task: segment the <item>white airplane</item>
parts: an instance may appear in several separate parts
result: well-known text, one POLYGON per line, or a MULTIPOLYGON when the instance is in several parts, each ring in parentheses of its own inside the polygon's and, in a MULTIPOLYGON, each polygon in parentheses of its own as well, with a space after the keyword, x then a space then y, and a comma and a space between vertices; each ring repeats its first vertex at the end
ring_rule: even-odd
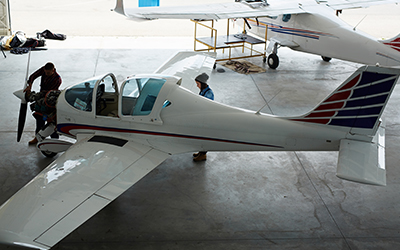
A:
POLYGON ((164 7, 147 7, 124 9, 123 0, 117 0, 115 11, 135 20, 168 19, 181 19, 214 20, 233 18, 243 18, 250 32, 270 41, 267 50, 269 55, 267 61, 270 68, 275 69, 279 66, 278 48, 282 46, 288 47, 294 50, 313 54, 320 55, 324 61, 329 61, 333 58, 370 65, 374 65, 378 63, 383 66, 393 66, 400 65, 400 35, 388 40, 379 40, 352 27, 336 16, 335 12, 343 9, 367 7, 372 5, 399 2, 396 0, 274 0, 241 0, 230 3, 220 3, 204 5, 164 7))
MULTIPOLYGON (((294 117, 280 117, 232 107, 212 101, 188 90, 195 88, 194 77, 203 72, 211 72, 215 59, 208 54, 191 52, 179 52, 153 74, 131 76, 119 85, 111 73, 85 80, 62 91, 57 101, 57 129, 59 133, 76 139, 75 145, 61 140, 42 139, 54 131, 40 131, 38 148, 48 153, 66 151, 0 207, 0 243, 40 249, 49 249, 107 205, 173 154, 202 151, 339 151, 337 177, 368 184, 386 185, 384 146, 385 129, 380 118, 400 75, 400 69, 366 66, 360 68, 315 108, 306 114, 294 117)), ((24 102, 24 96, 21 90, 17 93, 24 102)))

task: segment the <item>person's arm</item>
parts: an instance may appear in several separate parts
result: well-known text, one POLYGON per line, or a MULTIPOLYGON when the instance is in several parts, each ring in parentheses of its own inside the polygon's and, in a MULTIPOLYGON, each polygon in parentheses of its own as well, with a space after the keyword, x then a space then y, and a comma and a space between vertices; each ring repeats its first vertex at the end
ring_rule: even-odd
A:
POLYGON ((36 79, 41 76, 44 72, 44 67, 42 67, 40 68, 30 75, 30 76, 27 81, 27 86, 25 90, 23 91, 25 92, 29 90, 30 91, 32 87, 32 85, 35 79, 36 79))

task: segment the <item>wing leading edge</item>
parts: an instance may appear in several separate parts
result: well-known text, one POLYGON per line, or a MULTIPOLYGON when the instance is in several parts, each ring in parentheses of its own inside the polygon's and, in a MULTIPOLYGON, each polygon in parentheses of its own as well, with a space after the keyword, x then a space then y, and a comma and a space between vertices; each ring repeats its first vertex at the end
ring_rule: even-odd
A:
POLYGON ((120 195, 165 160, 169 154, 127 140, 104 136, 91 136, 81 140, 62 155, 0 207, 0 242, 2 243, 42 249, 49 249, 120 195))
POLYGON ((117 0, 116 4, 115 11, 128 17, 134 19, 180 19, 215 20, 233 18, 253 17, 270 16, 276 16, 280 14, 288 14, 303 13, 305 12, 296 0, 280 1, 274 0, 273 4, 265 5, 252 5, 251 3, 241 2, 221 3, 209 4, 201 5, 181 6, 152 7, 132 8, 124 9, 123 0, 117 0))
POLYGON ((323 1, 315 0, 310 1, 306 0, 299 1, 295 0, 268 0, 268 6, 257 2, 247 2, 243 0, 240 2, 220 3, 201 5, 154 7, 130 8, 124 9, 123 0, 117 0, 116 4, 115 11, 132 19, 140 20, 163 19, 182 19, 213 20, 233 18, 243 18, 272 16, 277 16, 283 14, 293 14, 319 12, 317 8, 321 6, 328 7, 335 10, 358 8, 363 8, 375 5, 396 3, 400 0, 325 0, 323 1))
POLYGON ((210 75, 215 63, 216 53, 212 52, 202 53, 196 52, 184 51, 177 53, 173 56, 165 63, 161 67, 157 69, 154 73, 158 74, 171 75, 177 76, 182 78, 181 85, 182 86, 194 92, 196 87, 194 79, 201 73, 206 73, 210 75))

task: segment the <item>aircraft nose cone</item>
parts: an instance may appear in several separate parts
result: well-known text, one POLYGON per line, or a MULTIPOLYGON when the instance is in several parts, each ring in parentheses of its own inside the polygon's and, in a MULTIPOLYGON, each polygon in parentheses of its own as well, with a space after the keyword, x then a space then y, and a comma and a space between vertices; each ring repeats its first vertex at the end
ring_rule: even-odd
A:
POLYGON ((22 102, 26 102, 25 97, 25 92, 24 94, 23 89, 19 90, 18 90, 12 93, 18 98, 21 99, 22 102))

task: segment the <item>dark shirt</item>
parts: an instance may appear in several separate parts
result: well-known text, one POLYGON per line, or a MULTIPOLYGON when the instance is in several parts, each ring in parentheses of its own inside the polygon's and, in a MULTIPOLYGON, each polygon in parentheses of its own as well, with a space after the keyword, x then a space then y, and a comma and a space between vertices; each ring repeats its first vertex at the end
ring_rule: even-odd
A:
POLYGON ((33 74, 31 74, 28 80, 28 84, 32 85, 32 84, 36 78, 41 77, 40 90, 40 92, 47 92, 51 90, 58 90, 58 89, 62 82, 60 75, 57 73, 55 69, 54 68, 54 73, 50 76, 45 75, 44 66, 35 71, 33 74))

